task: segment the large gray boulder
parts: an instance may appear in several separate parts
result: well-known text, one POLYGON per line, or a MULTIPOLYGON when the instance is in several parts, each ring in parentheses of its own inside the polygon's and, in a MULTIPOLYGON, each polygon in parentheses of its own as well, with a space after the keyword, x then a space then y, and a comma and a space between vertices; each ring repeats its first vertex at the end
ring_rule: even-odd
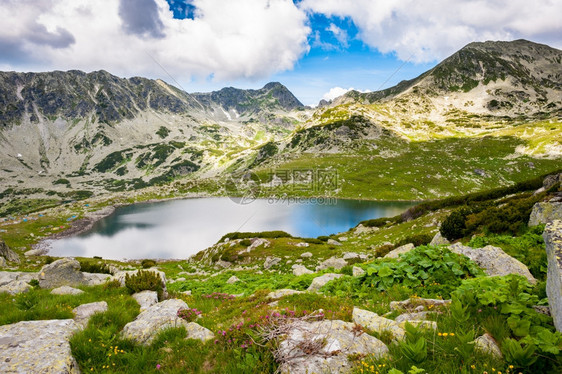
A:
POLYGON ((536 280, 525 265, 518 260, 508 255, 500 248, 489 245, 482 248, 473 248, 465 246, 460 243, 456 243, 448 247, 452 252, 463 255, 469 258, 484 270, 487 275, 492 276, 502 276, 510 274, 516 274, 524 276, 531 284, 535 284, 536 280))
POLYGON ((541 224, 545 224, 552 221, 557 220, 562 220, 562 202, 539 202, 534 205, 529 219, 529 226, 535 226, 541 224))
POLYGON ((14 295, 20 293, 29 291, 32 287, 28 283, 33 279, 38 279, 38 273, 26 272, 0 272, 0 293, 4 292, 9 293, 14 295))
POLYGON ((307 290, 307 291, 311 292, 315 292, 317 291, 329 282, 335 279, 339 278, 343 276, 342 274, 328 273, 321 276, 314 278, 311 284, 307 290))
POLYGON ((384 343, 374 337, 357 330, 353 323, 336 320, 324 320, 312 322, 298 321, 294 322, 285 340, 281 342, 277 353, 282 363, 279 369, 280 373, 300 374, 319 373, 349 373, 353 371, 353 366, 348 357, 352 355, 361 356, 371 355, 378 360, 388 354, 388 349, 384 343))
POLYGON ((41 288, 54 288, 62 286, 76 286, 85 284, 84 276, 82 272, 80 272, 80 263, 73 258, 62 258, 44 266, 41 270, 39 276, 39 284, 41 288))
POLYGON ((187 322, 177 316, 178 309, 187 309, 188 307, 184 301, 177 299, 169 299, 151 306, 139 314, 135 320, 125 325, 122 332, 122 337, 126 339, 131 339, 142 344, 150 344, 159 332, 165 329, 175 327, 179 327, 183 326, 187 328, 187 322))
POLYGON ((62 374, 79 373, 80 371, 76 362, 72 355, 69 340, 75 331, 79 329, 79 325, 74 320, 69 319, 65 320, 24 321, 9 325, 0 326, 0 373, 25 373, 62 374))
POLYGON ((399 247, 391 251, 382 258, 391 258, 396 259, 397 257, 398 259, 401 254, 407 253, 415 248, 414 244, 410 243, 399 247))
POLYGON ((20 259, 17 253, 15 252, 10 248, 8 246, 1 238, 0 240, 0 256, 5 258, 8 261, 13 262, 20 263, 20 259))
POLYGON ((546 225, 543 235, 546 245, 546 250, 548 262, 547 277, 546 291, 550 308, 550 312, 553 318, 557 331, 562 332, 562 221, 556 220, 546 225))

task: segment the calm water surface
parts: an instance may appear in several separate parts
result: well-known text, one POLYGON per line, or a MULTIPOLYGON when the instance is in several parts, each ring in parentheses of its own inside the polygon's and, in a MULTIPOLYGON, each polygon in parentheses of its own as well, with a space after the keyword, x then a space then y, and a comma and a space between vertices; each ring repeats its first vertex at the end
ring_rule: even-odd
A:
POLYGON ((115 213, 97 222, 91 230, 79 236, 53 241, 49 254, 55 256, 77 256, 88 257, 99 256, 109 259, 167 258, 186 258, 214 244, 226 233, 237 231, 259 231, 282 230, 295 236, 314 237, 345 231, 354 226, 361 220, 398 215, 414 204, 398 202, 376 202, 349 200, 332 200, 330 204, 318 202, 314 203, 293 203, 258 200, 246 205, 237 204, 228 198, 198 198, 132 205, 116 209, 115 213))

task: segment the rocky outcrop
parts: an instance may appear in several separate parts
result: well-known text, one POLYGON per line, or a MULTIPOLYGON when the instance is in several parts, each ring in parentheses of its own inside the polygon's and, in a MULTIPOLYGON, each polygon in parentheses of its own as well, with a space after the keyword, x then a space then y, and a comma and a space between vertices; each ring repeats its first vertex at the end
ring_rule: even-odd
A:
POLYGON ((77 364, 71 353, 69 339, 79 327, 75 320, 63 320, 24 321, 9 325, 0 326, 0 373, 31 373, 54 374, 72 374, 80 372, 77 364))
POLYGON ((311 292, 315 292, 317 291, 329 282, 335 279, 339 278, 343 276, 342 274, 328 273, 318 277, 314 278, 311 284, 308 288, 307 291, 311 292))
POLYGON ((24 254, 24 256, 29 257, 36 256, 40 256, 45 254, 47 252, 43 249, 31 249, 33 250, 26 251, 24 254))
POLYGON ((6 262, 5 258, 0 256, 0 268, 5 267, 7 263, 6 262))
POLYGON ((393 250, 384 256, 383 258, 395 258, 393 259, 399 258, 399 255, 406 253, 410 251, 415 248, 414 244, 410 243, 405 245, 404 245, 397 248, 393 250))
POLYGON ((530 216, 528 226, 535 226, 541 224, 545 224, 552 221, 557 220, 562 220, 562 202, 539 202, 534 205, 530 216))
POLYGON ((199 340, 203 342, 213 339, 215 335, 212 332, 212 331, 194 322, 186 323, 185 329, 186 327, 187 334, 186 339, 194 339, 199 340))
POLYGON ((121 334, 124 339, 131 339, 142 344, 150 344, 156 335, 161 331, 167 328, 176 327, 187 327, 187 322, 177 316, 178 309, 187 309, 188 307, 184 301, 177 299, 169 299, 151 306, 139 314, 135 320, 125 325, 121 334))
POLYGON ((6 261, 20 263, 20 259, 17 253, 15 252, 10 248, 8 246, 1 238, 0 240, 0 257, 2 257, 6 259, 6 261))
POLYGON ((345 322, 338 320, 326 320, 322 321, 308 322, 299 321, 294 323, 285 340, 281 342, 278 351, 279 360, 281 364, 279 372, 286 374, 329 373, 347 373, 352 372, 352 364, 347 357, 351 355, 365 356, 370 355, 378 359, 388 354, 388 349, 384 343, 374 337, 357 330, 353 323, 345 322))
POLYGON ((73 286, 85 284, 84 276, 80 270, 80 263, 73 258, 63 258, 46 265, 41 269, 39 277, 39 284, 41 288, 53 288, 63 286, 73 286))
POLYGON ((392 333, 394 340, 403 340, 405 335, 405 330, 396 322, 392 320, 382 317, 375 313, 357 308, 353 309, 352 317, 352 321, 370 330, 379 333, 388 332, 392 333))
POLYGON ((84 285, 91 286, 100 285, 105 283, 109 280, 111 276, 110 274, 98 273, 92 273, 82 272, 84 285))
POLYGON ((293 274, 296 276, 300 276, 306 274, 310 274, 315 273, 302 265, 294 265, 292 266, 293 274))
POLYGON ((67 286, 62 286, 51 290, 51 292, 50 293, 54 295, 79 295, 85 293, 82 290, 67 286))
POLYGON ((342 268, 347 265, 347 261, 342 258, 331 257, 321 263, 316 267, 316 271, 320 271, 326 269, 333 268, 338 270, 342 268))
POLYGON ((141 312, 158 303, 158 296, 156 291, 145 290, 134 294, 132 296, 137 302, 140 306, 140 310, 141 312))
POLYGON ((465 246, 460 243, 456 243, 448 247, 452 252, 463 255, 469 258, 484 270, 487 275, 492 276, 502 276, 510 274, 516 274, 524 276, 531 284, 535 284, 536 280, 531 274, 526 266, 518 260, 508 255, 500 248, 489 245, 482 248, 473 248, 465 246))
POLYGON ((558 331, 562 332, 562 221, 556 220, 546 225, 543 235, 546 245, 546 250, 548 262, 547 279, 546 291, 550 308, 550 312, 553 318, 555 327, 558 331))
POLYGON ((108 311, 108 304, 104 300, 99 302, 95 302, 81 305, 73 309, 74 317, 75 322, 82 327, 86 327, 91 317, 92 316, 97 313, 102 313, 108 311))

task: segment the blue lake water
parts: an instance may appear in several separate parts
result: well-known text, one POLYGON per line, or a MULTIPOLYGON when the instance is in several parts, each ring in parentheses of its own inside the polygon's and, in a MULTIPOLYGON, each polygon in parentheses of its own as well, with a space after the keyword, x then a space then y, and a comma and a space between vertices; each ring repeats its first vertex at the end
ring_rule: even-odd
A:
POLYGON ((214 244, 226 233, 238 231, 249 232, 283 230, 295 236, 306 237, 314 237, 346 231, 366 219, 396 216, 414 204, 406 202, 379 202, 352 200, 321 199, 317 201, 307 201, 293 202, 259 199, 247 204, 239 204, 228 198, 196 198, 132 205, 118 208, 113 214, 97 222, 91 230, 78 236, 52 241, 49 254, 55 256, 77 256, 88 257, 99 256, 109 259, 169 258, 179 259, 186 258, 214 244))

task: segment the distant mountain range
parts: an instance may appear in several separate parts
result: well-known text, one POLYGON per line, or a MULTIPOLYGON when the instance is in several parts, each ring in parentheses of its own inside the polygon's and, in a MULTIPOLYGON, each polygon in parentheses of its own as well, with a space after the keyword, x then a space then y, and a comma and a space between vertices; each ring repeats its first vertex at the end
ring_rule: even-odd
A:
MULTIPOLYGON (((148 185, 165 183, 189 175, 193 178, 214 178, 227 172, 252 168, 259 172, 272 167, 292 167, 312 165, 311 154, 317 164, 328 167, 334 154, 349 155, 360 158, 395 157, 416 142, 491 136, 508 136, 522 141, 514 146, 525 157, 554 160, 561 156, 560 119, 562 115, 562 50, 518 39, 512 42, 471 43, 419 77, 381 91, 366 93, 352 91, 315 109, 306 107, 281 83, 270 83, 258 90, 243 90, 230 87, 209 93, 187 93, 162 81, 138 77, 123 79, 102 71, 87 73, 79 71, 36 73, 0 72, 0 184, 11 193, 1 195, 7 199, 24 186, 35 188, 29 196, 63 195, 64 191, 83 189, 99 193, 140 188, 148 185), (552 124, 548 131, 540 130, 534 125, 546 121, 552 124), (541 136, 529 139, 535 129, 541 136)), ((514 180, 503 173, 493 183, 504 184, 514 180)), ((425 198, 449 193, 437 191, 415 196, 425 198)), ((344 167, 335 161, 334 168, 344 167)))

